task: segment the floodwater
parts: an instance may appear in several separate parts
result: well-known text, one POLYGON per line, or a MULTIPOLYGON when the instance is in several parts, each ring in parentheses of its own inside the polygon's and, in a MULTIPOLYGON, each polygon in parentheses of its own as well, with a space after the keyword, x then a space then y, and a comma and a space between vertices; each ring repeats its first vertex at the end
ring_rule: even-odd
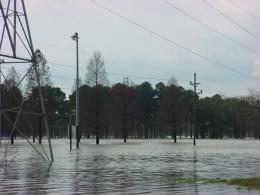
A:
MULTIPOLYGON (((13 146, 8 147, 8 159, 7 166, 0 166, 0 194, 75 194, 79 193, 86 194, 260 194, 260 191, 252 190, 243 187, 231 186, 221 183, 217 183, 201 182, 210 179, 231 179, 235 178, 260 177, 260 141, 254 140, 197 140, 197 147, 193 147, 192 140, 179 139, 177 144, 174 144, 172 140, 130 140, 125 144, 120 140, 100 140, 102 145, 96 146, 93 140, 82 140, 80 144, 80 150, 73 149, 69 152, 69 141, 66 139, 59 140, 52 140, 55 161, 51 166, 45 161, 25 142, 20 140, 13 146)), ((2 160, 5 147, 3 143, 0 146, 0 160, 2 160)), ((35 147, 40 147, 36 143, 35 147)), ((47 149, 47 144, 43 146, 47 149)))

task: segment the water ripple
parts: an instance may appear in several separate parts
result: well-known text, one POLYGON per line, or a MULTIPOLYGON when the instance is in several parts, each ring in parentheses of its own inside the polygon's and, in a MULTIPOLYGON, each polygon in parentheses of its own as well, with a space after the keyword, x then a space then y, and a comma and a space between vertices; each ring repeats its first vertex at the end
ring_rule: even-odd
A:
MULTIPOLYGON (((240 177, 247 177, 260 176, 260 142, 253 140, 244 141, 238 140, 198 140, 198 147, 193 147, 190 140, 180 140, 180 144, 173 144, 171 140, 131 140, 126 144, 122 143, 121 140, 102 140, 102 144, 98 146, 94 145, 94 140, 82 140, 79 151, 75 150, 69 151, 68 140, 53 140, 53 148, 55 156, 55 162, 50 166, 45 162, 25 142, 21 141, 8 148, 8 162, 7 166, 0 167, 0 194, 217 194, 260 194, 260 191, 249 190, 245 188, 239 188, 222 184, 207 184, 201 179, 230 179, 240 177)), ((4 151, 4 143, 0 147, 0 160, 2 160, 4 151)), ((46 142, 43 147, 47 148, 46 142)))

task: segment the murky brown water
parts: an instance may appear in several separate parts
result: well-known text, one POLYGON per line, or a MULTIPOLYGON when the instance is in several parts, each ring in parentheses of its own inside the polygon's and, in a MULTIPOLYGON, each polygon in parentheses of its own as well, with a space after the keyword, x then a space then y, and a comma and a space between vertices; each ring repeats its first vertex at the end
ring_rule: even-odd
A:
MULTIPOLYGON (((256 191, 234 186, 228 186, 224 184, 211 184, 200 181, 207 179, 229 179, 241 177, 247 177, 260 176, 260 141, 252 140, 198 140, 198 146, 192 147, 192 140, 178 140, 179 143, 173 145, 172 140, 131 140, 126 144, 122 143, 122 140, 101 140, 101 145, 97 146, 94 144, 94 140, 82 140, 79 151, 75 150, 69 151, 69 144, 68 140, 63 139, 61 140, 53 140, 53 147, 55 158, 55 162, 50 166, 27 144, 23 141, 18 141, 15 146, 11 146, 8 150, 8 162, 7 166, 0 167, 0 194, 73 194, 77 193, 88 194, 260 194, 260 191, 256 191)), ((0 161, 3 158, 4 146, 3 143, 0 147, 0 161)))

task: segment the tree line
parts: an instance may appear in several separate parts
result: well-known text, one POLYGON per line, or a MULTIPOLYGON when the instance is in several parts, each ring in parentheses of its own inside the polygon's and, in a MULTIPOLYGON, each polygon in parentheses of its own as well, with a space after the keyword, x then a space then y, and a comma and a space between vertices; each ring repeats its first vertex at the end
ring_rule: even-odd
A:
MULTIPOLYGON (((201 98, 191 90, 187 90, 180 86, 174 78, 170 79, 167 84, 160 82, 153 86, 147 81, 140 84, 135 84, 127 78, 124 78, 122 82, 114 84, 110 87, 105 68, 105 64, 100 52, 95 52, 89 60, 87 68, 85 81, 80 85, 80 138, 95 138, 98 145, 100 138, 117 138, 122 139, 126 142, 128 138, 171 138, 176 142, 177 138, 193 138, 192 132, 193 102, 195 97, 197 104, 196 114, 197 128, 195 136, 198 138, 212 138, 216 139, 229 138, 245 139, 247 137, 260 139, 260 109, 257 105, 259 102, 260 94, 252 90, 247 97, 223 97, 218 94, 211 97, 205 97, 201 98)), ((2 126, 3 132, 2 136, 9 136, 12 130, 12 124, 18 114, 11 109, 17 107, 21 104, 23 97, 25 97, 24 108, 18 122, 17 126, 26 136, 31 137, 33 140, 38 139, 41 143, 41 139, 44 135, 39 97, 35 82, 34 74, 28 74, 27 79, 26 94, 15 85, 19 80, 19 75, 13 67, 6 77, 5 81, 2 85, 2 109, 5 113, 2 117, 2 126)), ((67 100, 65 94, 60 88, 52 86, 51 78, 46 60, 39 50, 38 52, 39 58, 39 68, 41 75, 41 81, 50 129, 52 137, 66 137, 69 123, 75 124, 75 100, 76 94, 74 90, 67 100)), ((14 131, 11 137, 12 143, 18 131, 14 131)))

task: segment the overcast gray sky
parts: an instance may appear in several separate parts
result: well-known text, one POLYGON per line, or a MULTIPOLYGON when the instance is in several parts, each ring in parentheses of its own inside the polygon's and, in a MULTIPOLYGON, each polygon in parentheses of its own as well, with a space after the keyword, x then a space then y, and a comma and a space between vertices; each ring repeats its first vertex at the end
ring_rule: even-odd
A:
MULTIPOLYGON (((205 95, 211 95, 219 92, 210 88, 221 90, 225 96, 246 95, 249 88, 260 90, 260 82, 240 75, 218 66, 189 53, 152 34, 147 32, 99 7, 89 0, 26 0, 27 8, 35 48, 40 48, 48 60, 54 85, 62 88, 68 93, 72 87, 75 76, 75 70, 71 68, 52 64, 55 63, 75 66, 75 43, 70 38, 73 33, 78 32, 80 37, 80 67, 84 69, 87 65, 89 58, 94 51, 100 51, 104 58, 110 84, 122 81, 124 75, 128 75, 131 80, 138 84, 146 80, 154 84, 160 81, 166 82, 171 76, 175 76, 180 84, 186 88, 191 88, 188 81, 193 79, 193 72, 197 72, 199 82, 206 85, 201 85, 205 95)), ((248 75, 254 75, 260 77, 260 56, 245 49, 200 25, 160 0, 96 0, 97 2, 169 39, 205 56, 248 75)), ((201 0, 167 0, 174 5, 215 29, 254 50, 260 53, 260 40, 247 33, 232 23, 201 0)), ((207 0, 213 5, 225 13, 256 36, 260 37, 260 21, 250 16, 237 7, 228 0, 207 0)), ((260 19, 260 0, 235 0, 236 4, 260 19)), ((80 70, 81 79, 85 80, 85 71, 80 70)))

